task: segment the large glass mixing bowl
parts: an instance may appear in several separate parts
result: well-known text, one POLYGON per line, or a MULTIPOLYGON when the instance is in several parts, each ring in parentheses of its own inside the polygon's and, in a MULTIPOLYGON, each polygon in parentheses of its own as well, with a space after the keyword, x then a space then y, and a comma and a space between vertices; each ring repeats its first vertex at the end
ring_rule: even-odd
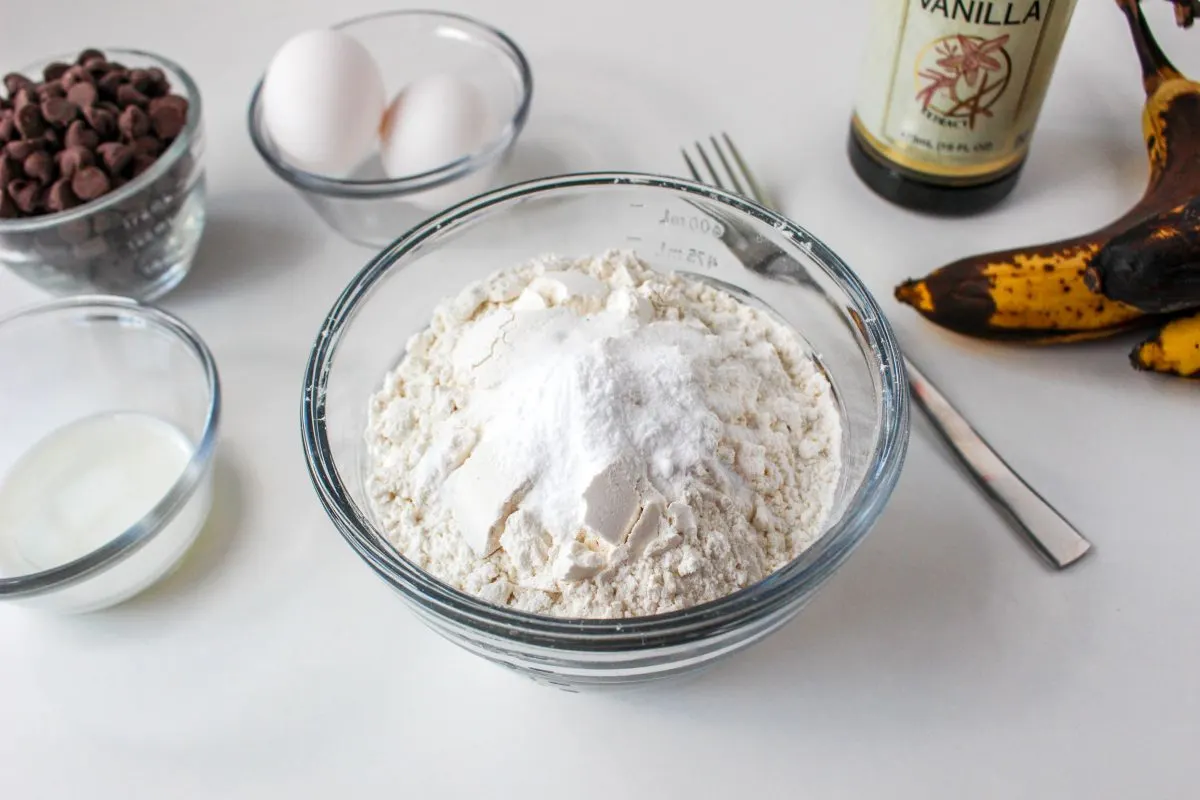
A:
POLYGON ((909 416, 905 377, 896 340, 877 304, 855 274, 819 240, 793 222, 734 195, 686 181, 642 174, 604 173, 547 178, 500 189, 455 206, 405 234, 363 268, 336 301, 318 334, 306 371, 302 408, 303 442, 313 483, 332 521, 353 549, 433 629, 471 651, 546 683, 568 688, 630 683, 691 671, 758 641, 791 619, 861 542, 886 503, 897 481, 908 441, 909 416), (541 255, 586 256, 616 248, 632 249, 657 270, 688 272, 769 308, 800 333, 831 380, 843 418, 843 472, 826 532, 809 550, 761 582, 719 600, 674 613, 625 620, 570 620, 533 615, 500 607, 458 591, 423 572, 393 548, 376 522, 364 491, 365 440, 368 400, 401 357, 407 338, 428 324, 434 305, 469 282, 541 255), (727 244, 735 234, 760 251, 772 244, 787 256, 755 271, 747 268, 727 244))

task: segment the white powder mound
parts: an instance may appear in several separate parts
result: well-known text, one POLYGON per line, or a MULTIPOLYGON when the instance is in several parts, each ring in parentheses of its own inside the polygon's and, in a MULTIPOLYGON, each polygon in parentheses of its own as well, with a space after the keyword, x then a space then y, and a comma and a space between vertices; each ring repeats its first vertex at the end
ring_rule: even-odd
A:
POLYGON ((575 260, 546 257, 471 285, 436 309, 430 327, 409 339, 405 357, 371 400, 367 436, 369 462, 367 488, 375 514, 394 545, 419 567, 460 590, 525 611, 569 618, 631 617, 669 612, 722 597, 764 578, 811 545, 823 531, 840 473, 840 422, 829 384, 794 333, 768 315, 698 280, 655 272, 629 252, 610 251, 595 258, 575 260))

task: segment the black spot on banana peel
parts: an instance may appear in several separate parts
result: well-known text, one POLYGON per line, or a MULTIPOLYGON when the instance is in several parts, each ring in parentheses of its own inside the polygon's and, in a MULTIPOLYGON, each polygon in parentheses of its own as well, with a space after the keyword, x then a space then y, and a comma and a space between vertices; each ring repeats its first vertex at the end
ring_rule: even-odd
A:
POLYGON ((1101 295, 1090 287, 1084 277, 1094 258, 1112 238, 1147 219, 1181 205, 1200 194, 1200 83, 1185 79, 1162 53, 1146 24, 1136 0, 1116 0, 1127 18, 1142 68, 1147 99, 1143 112, 1143 131, 1151 167, 1147 187, 1141 199, 1122 218, 1087 234, 1049 243, 975 255, 947 264, 921 279, 907 281, 896 288, 895 298, 913 307, 933 322, 952 330, 977 337, 1038 343, 1054 343, 1100 338, 1156 321, 1139 308, 1101 295))
POLYGON ((1200 307, 1200 195, 1190 202, 1154 216, 1113 237, 1093 258, 1085 277, 1089 287, 1111 299, 1123 302, 1149 313, 1166 313, 1200 307))
POLYGON ((1130 356, 1133 366, 1138 369, 1196 379, 1200 379, 1200 312, 1191 316, 1183 317, 1170 321, 1155 334, 1135 347, 1130 356))
POLYGON ((944 266, 924 278, 899 285, 894 296, 914 308, 935 323, 963 334, 984 338, 1039 343, 1065 342, 1104 337, 1143 323, 1144 314, 1137 309, 1108 299, 1088 289, 1083 276, 1087 265, 1100 245, 1084 237, 1032 248, 1004 251, 970 257, 944 266))

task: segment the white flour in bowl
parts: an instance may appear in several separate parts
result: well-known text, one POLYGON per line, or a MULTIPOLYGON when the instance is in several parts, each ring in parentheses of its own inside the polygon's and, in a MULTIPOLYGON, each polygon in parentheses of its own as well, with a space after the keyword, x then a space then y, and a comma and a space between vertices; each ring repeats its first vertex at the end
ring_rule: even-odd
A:
POLYGON ((409 340, 404 358, 369 403, 367 492, 380 524, 400 552, 436 578, 488 601, 534 613, 577 618, 633 617, 669 612, 722 597, 758 581, 808 548, 823 531, 839 478, 841 425, 830 387, 795 334, 771 316, 695 279, 655 272, 630 253, 612 251, 591 259, 544 258, 471 285, 436 309, 430 326, 409 340))

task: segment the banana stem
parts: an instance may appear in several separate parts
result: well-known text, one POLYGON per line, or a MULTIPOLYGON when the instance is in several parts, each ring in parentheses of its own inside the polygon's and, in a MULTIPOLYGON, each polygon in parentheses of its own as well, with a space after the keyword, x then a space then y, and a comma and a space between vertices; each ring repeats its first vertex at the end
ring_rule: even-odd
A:
POLYGON ((1179 26, 1183 28, 1190 28, 1193 24, 1196 16, 1200 14, 1200 0, 1172 0, 1174 6, 1176 21, 1179 26))
POLYGON ((1143 72, 1143 84, 1147 97, 1151 95, 1165 82, 1182 77, 1162 51, 1154 37, 1142 13, 1139 0, 1115 0, 1126 16, 1143 72))

